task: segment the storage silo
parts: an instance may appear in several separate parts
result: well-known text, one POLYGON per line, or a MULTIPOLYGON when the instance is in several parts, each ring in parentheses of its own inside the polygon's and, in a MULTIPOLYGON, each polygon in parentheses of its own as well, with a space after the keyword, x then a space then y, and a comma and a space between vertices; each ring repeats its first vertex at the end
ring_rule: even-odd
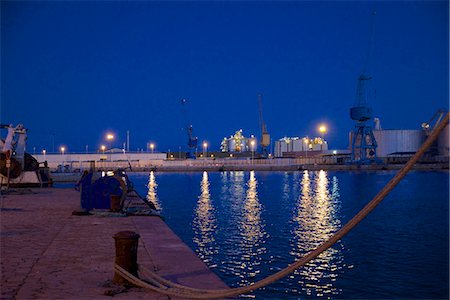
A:
POLYGON ((398 130, 374 130, 373 132, 378 146, 377 149, 377 157, 386 157, 393 154, 398 154, 413 153, 417 151, 420 147, 425 139, 425 135, 423 130, 398 130))

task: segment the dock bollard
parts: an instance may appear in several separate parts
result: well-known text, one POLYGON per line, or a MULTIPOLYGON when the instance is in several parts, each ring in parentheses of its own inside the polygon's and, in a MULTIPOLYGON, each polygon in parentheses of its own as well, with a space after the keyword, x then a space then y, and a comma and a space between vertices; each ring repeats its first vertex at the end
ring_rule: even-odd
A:
MULTIPOLYGON (((116 252, 115 263, 130 273, 137 277, 137 255, 138 243, 140 235, 132 231, 123 231, 116 233, 113 237, 115 241, 115 250, 116 252)), ((113 282, 120 285, 129 284, 129 282, 121 276, 115 272, 113 278, 113 282)))

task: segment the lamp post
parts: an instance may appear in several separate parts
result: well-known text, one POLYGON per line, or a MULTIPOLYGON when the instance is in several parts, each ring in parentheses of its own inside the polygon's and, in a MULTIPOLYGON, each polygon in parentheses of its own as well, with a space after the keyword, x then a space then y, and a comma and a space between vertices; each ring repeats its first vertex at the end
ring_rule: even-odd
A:
POLYGON ((42 150, 44 161, 45 163, 46 160, 46 150, 44 149, 42 150))
POLYGON ((110 147, 109 146, 110 156, 110 161, 112 161, 112 142, 114 138, 114 135, 109 133, 109 134, 106 135, 106 139, 109 141, 109 145, 110 147))
POLYGON ((154 151, 154 147, 155 147, 154 143, 151 143, 150 145, 151 153, 155 152, 154 151))
POLYGON ((323 151, 324 135, 326 133, 327 129, 325 125, 320 125, 319 127, 319 131, 321 134, 322 141, 321 146, 321 151, 323 151))
POLYGON ((251 145, 252 158, 251 163, 253 166, 254 156, 254 151, 255 141, 253 138, 250 143, 251 145))
POLYGON ((105 145, 101 145, 101 149, 103 153, 104 155, 105 153, 106 146, 105 145))
POLYGON ((207 150, 207 146, 208 146, 207 142, 204 142, 203 145, 204 151, 203 155, 206 160, 207 150))
POLYGON ((60 149, 61 153, 62 165, 62 170, 64 173, 64 154, 65 150, 66 150, 64 146, 61 146, 60 149))
POLYGON ((307 160, 308 157, 309 143, 309 137, 307 137, 303 139, 305 144, 306 144, 305 156, 307 160))

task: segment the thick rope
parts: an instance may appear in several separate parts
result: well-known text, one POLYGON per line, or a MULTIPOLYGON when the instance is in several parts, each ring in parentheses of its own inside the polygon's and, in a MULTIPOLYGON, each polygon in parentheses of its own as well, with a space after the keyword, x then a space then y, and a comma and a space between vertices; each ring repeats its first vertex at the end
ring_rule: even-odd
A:
POLYGON ((406 175, 410 171, 420 158, 438 137, 443 130, 449 123, 449 113, 447 113, 444 119, 439 123, 426 140, 421 147, 399 171, 369 203, 362 209, 347 223, 331 237, 317 248, 298 260, 292 264, 274 274, 247 286, 235 288, 211 290, 203 289, 197 289, 177 284, 167 280, 153 272, 140 267, 140 270, 146 272, 150 279, 155 285, 150 284, 134 276, 119 266, 115 264, 115 271, 132 283, 138 286, 171 296, 195 299, 207 299, 231 297, 250 292, 254 290, 270 284, 286 276, 315 258, 334 244, 341 239, 362 221, 369 213, 373 211, 392 190, 406 175))

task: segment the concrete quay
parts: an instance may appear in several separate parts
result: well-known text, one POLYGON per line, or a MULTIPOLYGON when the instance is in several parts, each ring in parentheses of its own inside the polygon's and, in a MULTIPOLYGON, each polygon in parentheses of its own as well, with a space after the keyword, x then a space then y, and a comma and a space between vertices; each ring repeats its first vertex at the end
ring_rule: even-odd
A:
POLYGON ((127 229, 136 232, 140 235, 138 250, 138 263, 175 282, 198 288, 228 288, 225 284, 177 237, 159 217, 116 217, 95 215, 89 216, 74 216, 71 212, 79 208, 79 193, 70 189, 44 188, 46 189, 23 189, 1 196, 1 299, 112 299, 108 294, 120 299, 170 299, 166 296, 134 287, 127 290, 111 283, 114 273, 113 269, 115 253, 113 234, 127 229))

